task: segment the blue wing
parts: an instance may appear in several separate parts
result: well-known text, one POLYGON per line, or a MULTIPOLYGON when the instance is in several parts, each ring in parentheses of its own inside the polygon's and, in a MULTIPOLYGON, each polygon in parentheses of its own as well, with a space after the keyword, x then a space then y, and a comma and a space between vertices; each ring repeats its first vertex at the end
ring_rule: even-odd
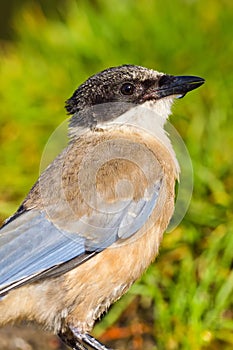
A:
POLYGON ((2 228, 0 238, 0 293, 5 293, 9 288, 11 289, 21 281, 21 284, 35 276, 52 267, 72 259, 85 253, 85 240, 77 235, 59 230, 53 223, 48 220, 43 212, 31 210, 22 214, 14 220, 10 222, 2 228))
POLYGON ((130 237, 142 227, 155 208, 161 187, 161 179, 150 189, 151 196, 146 195, 137 201, 131 200, 123 200, 117 203, 118 208, 124 208, 113 213, 95 212, 89 217, 84 217, 75 223, 75 232, 72 232, 68 229, 60 228, 48 219, 45 212, 33 209, 23 212, 15 218, 11 219, 5 224, 1 230, 0 239, 0 296, 4 295, 10 290, 17 287, 40 278, 56 275, 75 267, 102 250, 108 247, 116 241, 130 237))

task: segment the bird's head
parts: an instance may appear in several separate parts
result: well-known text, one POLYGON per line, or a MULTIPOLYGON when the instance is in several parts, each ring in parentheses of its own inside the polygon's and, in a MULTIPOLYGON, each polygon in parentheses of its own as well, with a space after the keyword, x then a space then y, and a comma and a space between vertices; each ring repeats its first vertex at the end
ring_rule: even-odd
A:
POLYGON ((112 120, 133 107, 140 105, 150 106, 157 109, 157 114, 164 114, 165 120, 170 113, 170 108, 174 98, 182 97, 188 92, 198 87, 204 83, 204 79, 194 76, 174 76, 158 72, 154 70, 145 68, 140 66, 128 65, 124 65, 116 67, 112 67, 92 76, 83 83, 66 102, 66 106, 67 112, 73 116, 71 120, 71 126, 86 126, 93 127, 98 121, 98 116, 87 115, 85 111, 97 105, 104 104, 117 106, 110 109, 105 107, 106 115, 101 117, 105 120, 112 120))

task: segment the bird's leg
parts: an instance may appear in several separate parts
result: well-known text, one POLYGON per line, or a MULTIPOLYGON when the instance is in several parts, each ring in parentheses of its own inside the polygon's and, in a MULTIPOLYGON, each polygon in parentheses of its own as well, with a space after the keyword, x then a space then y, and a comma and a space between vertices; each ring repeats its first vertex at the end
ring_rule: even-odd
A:
POLYGON ((87 333, 81 335, 82 337, 83 342, 88 345, 92 348, 96 350, 113 350, 109 348, 108 348, 103 344, 98 341, 98 340, 87 333))
MULTIPOLYGON (((79 344, 83 343, 92 349, 97 350, 112 350, 108 348, 103 344, 101 343, 96 339, 87 333, 80 333, 76 328, 72 327, 70 327, 70 329, 73 335, 74 342, 78 341, 76 342, 79 344)), ((78 350, 80 349, 78 348, 77 348, 78 350)))
POLYGON ((87 350, 87 347, 96 350, 111 350, 101 343, 96 339, 87 333, 81 333, 74 327, 70 327, 64 332, 60 332, 58 335, 63 342, 74 350, 87 350))
POLYGON ((73 336, 73 332, 59 332, 58 335, 64 344, 65 344, 70 347, 74 350, 87 350, 87 349, 83 344, 78 341, 76 337, 73 336))

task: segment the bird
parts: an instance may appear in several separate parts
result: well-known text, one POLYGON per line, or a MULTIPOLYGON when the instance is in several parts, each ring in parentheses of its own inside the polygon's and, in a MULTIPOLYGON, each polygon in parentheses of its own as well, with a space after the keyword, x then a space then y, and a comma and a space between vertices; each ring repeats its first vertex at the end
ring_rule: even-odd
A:
POLYGON ((65 105, 69 118, 69 143, 42 173, 16 212, 5 221, 0 230, 0 326, 25 321, 34 322, 58 335, 65 344, 76 350, 84 350, 89 348, 97 350, 109 349, 90 334, 96 320, 107 311, 111 304, 118 300, 142 274, 156 257, 165 231, 174 212, 175 200, 175 184, 179 177, 179 165, 169 137, 164 127, 175 99, 184 97, 186 93, 201 86, 206 80, 196 76, 179 76, 162 73, 155 70, 130 64, 108 68, 90 77, 76 89, 65 105))

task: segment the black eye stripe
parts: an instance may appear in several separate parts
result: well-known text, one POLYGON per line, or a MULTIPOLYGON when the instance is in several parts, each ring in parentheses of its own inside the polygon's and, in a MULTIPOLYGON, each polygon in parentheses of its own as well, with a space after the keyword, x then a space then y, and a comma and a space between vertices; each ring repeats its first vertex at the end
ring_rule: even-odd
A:
POLYGON ((131 83, 125 83, 122 85, 120 90, 123 95, 132 95, 135 89, 134 85, 131 83))
POLYGON ((147 89, 154 85, 155 83, 155 79, 147 79, 142 82, 144 88, 147 89))

